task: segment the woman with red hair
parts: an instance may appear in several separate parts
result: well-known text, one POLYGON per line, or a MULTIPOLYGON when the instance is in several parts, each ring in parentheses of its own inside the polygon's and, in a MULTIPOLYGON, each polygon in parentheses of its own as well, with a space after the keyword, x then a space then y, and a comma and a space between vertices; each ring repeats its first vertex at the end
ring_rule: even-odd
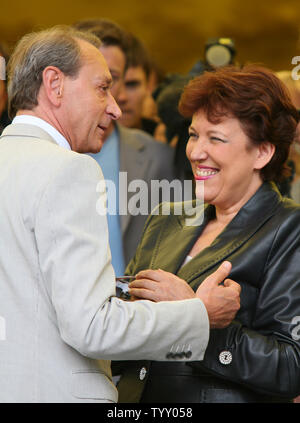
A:
POLYGON ((232 269, 229 277, 241 285, 241 306, 234 321, 223 329, 212 329, 203 361, 185 362, 181 352, 177 349, 171 352, 179 362, 161 362, 143 363, 143 378, 139 377, 140 363, 127 363, 119 387, 121 402, 138 398, 142 402, 289 402, 300 393, 300 206, 289 199, 281 197, 274 182, 280 182, 287 174, 286 162, 299 118, 285 87, 270 70, 249 64, 243 68, 228 67, 205 73, 191 81, 185 88, 178 108, 184 116, 192 118, 186 152, 194 175, 196 197, 205 203, 201 224, 194 226, 186 225, 187 214, 179 216, 174 212, 167 216, 156 212, 148 220, 137 252, 127 269, 127 274, 136 275, 136 280, 130 284, 130 292, 133 296, 154 301, 182 299, 179 280, 189 284, 191 297, 204 279, 225 260, 231 261, 232 269))

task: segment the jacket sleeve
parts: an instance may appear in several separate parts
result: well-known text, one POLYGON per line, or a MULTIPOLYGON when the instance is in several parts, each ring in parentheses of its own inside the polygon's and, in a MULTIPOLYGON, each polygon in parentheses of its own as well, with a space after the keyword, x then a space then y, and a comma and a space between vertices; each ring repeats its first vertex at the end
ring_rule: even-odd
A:
POLYGON ((300 214, 298 210, 283 223, 277 231, 260 283, 260 291, 251 328, 244 327, 239 321, 234 321, 227 328, 220 330, 211 330, 210 339, 205 355, 204 362, 191 364, 198 367, 203 366, 211 372, 221 377, 244 385, 256 391, 288 398, 293 398, 300 394, 300 266, 300 214), (226 355, 225 364, 220 355, 223 351, 226 355))
POLYGON ((101 212, 101 206, 105 201, 104 189, 99 189, 98 184, 103 178, 99 166, 88 156, 68 153, 60 166, 56 168, 43 193, 36 213, 34 230, 39 257, 39 264, 41 275, 49 293, 49 299, 56 312, 58 329, 61 337, 64 341, 83 355, 97 359, 149 359, 166 360, 171 348, 190 349, 195 360, 202 360, 208 339, 209 326, 205 308, 200 299, 157 303, 148 301, 125 302, 115 297, 115 276, 111 265, 106 218, 101 212), (178 328, 178 319, 182 324, 178 328))

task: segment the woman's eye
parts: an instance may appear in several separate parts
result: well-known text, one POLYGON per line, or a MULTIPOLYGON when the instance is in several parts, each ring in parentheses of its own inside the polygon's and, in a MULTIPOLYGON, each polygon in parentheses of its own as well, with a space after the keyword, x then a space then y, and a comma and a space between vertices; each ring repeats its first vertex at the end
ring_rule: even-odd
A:
POLYGON ((211 140, 216 141, 223 142, 221 143, 226 143, 227 141, 223 139, 216 137, 211 137, 211 140))
POLYGON ((194 138, 198 136, 194 133, 192 132, 191 132, 189 134, 189 138, 194 138))

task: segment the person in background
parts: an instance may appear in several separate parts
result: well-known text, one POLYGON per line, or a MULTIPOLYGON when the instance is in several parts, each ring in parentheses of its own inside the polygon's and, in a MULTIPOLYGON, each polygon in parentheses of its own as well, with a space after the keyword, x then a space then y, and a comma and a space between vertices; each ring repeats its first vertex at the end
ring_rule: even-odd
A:
POLYGON ((176 299, 175 286, 180 279, 196 291, 205 277, 225 259, 232 263, 231 277, 241 285, 241 307, 234 320, 227 328, 211 331, 208 346, 203 360, 184 363, 143 362, 145 378, 138 381, 139 362, 123 363, 123 369, 118 369, 123 375, 118 385, 121 403, 130 401, 175 403, 212 402, 289 402, 300 393, 300 338, 299 333, 300 283, 299 263, 300 251, 300 205, 281 195, 274 183, 286 177, 286 162, 300 116, 292 103, 285 87, 270 70, 253 65, 241 67, 228 67, 205 73, 191 81, 184 90, 180 102, 179 109, 183 116, 192 118, 186 152, 192 168, 196 186, 195 196, 207 205, 195 225, 187 224, 188 210, 194 206, 193 202, 186 204, 186 215, 177 217, 175 205, 170 215, 153 215, 148 221, 135 256, 125 272, 129 274, 137 274, 136 280, 130 283, 129 291, 134 297, 159 301, 176 299))
POLYGON ((121 109, 122 113, 120 120, 121 124, 129 128, 137 128, 145 131, 154 137, 156 128, 159 122, 157 115, 156 104, 152 97, 152 93, 155 87, 156 83, 153 84, 153 78, 156 73, 149 54, 141 40, 133 34, 129 34, 129 44, 127 68, 124 77, 124 83, 121 91, 118 97, 118 103, 121 109), (145 117, 145 110, 147 110, 147 117, 145 117))
MULTIPOLYGON (((300 203, 300 125, 297 126, 297 132, 295 140, 290 149, 289 162, 290 166, 293 170, 293 177, 289 184, 290 187, 289 192, 290 197, 294 199, 296 202, 300 203)), ((293 79, 291 71, 280 71, 276 73, 276 74, 281 81, 285 84, 289 92, 292 101, 294 105, 300 114, 300 80, 293 79)))
MULTIPOLYGON (((148 190, 148 213, 151 213, 151 180, 165 180, 171 181, 174 177, 173 158, 174 151, 171 147, 158 143, 148 134, 142 131, 125 127, 113 121, 105 132, 104 143, 101 152, 91 155, 102 168, 105 179, 113 182, 117 192, 108 191, 108 204, 116 204, 117 213, 107 213, 113 266, 117 275, 123 275, 126 266, 133 256, 139 241, 148 214, 137 213, 134 215, 128 211, 120 213, 121 204, 126 202, 119 198, 127 196, 126 207, 135 193, 121 191, 119 184, 119 175, 126 173, 127 184, 125 190, 134 180, 141 180, 146 182, 148 190)), ((87 31, 97 36, 102 42, 100 49, 107 63, 113 77, 112 96, 118 101, 123 82, 124 72, 128 65, 129 43, 129 34, 116 23, 107 19, 81 20, 74 25, 76 29, 87 31)))

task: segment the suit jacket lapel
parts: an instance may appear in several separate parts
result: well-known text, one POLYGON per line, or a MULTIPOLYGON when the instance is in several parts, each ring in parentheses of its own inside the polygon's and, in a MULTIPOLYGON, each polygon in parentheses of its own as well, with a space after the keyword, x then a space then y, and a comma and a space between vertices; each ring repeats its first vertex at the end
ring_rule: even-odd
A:
MULTIPOLYGON (((147 174, 147 170, 150 164, 148 160, 145 164, 145 159, 143 155, 144 145, 140 141, 135 135, 134 131, 123 127, 121 125, 117 125, 117 129, 119 134, 120 146, 120 172, 127 172, 127 184, 126 189, 133 180, 145 180, 145 175, 147 174)), ((121 227, 123 235, 124 234, 131 218, 131 214, 127 212, 125 215, 120 215, 121 227)), ((135 194, 133 193, 127 192, 127 201, 135 194)))
POLYGON ((162 233, 158 240, 157 252, 152 263, 152 268, 160 268, 177 274, 193 286, 193 281, 201 275, 206 273, 212 268, 219 265, 223 261, 230 258, 231 254, 238 249, 254 235, 256 231, 268 221, 273 216, 280 201, 280 197, 276 189, 270 183, 264 183, 255 194, 244 206, 224 230, 214 241, 211 245, 202 251, 188 263, 180 269, 183 261, 208 221, 212 216, 214 212, 214 206, 208 206, 205 210, 203 224, 198 227, 185 227, 183 217, 178 219, 172 218, 176 223, 171 225, 166 229, 165 234, 162 233))

